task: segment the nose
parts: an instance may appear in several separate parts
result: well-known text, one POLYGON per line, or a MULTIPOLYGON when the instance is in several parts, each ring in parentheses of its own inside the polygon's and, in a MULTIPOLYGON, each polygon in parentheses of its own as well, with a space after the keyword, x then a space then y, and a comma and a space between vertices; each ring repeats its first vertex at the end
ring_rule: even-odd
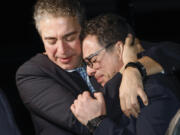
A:
POLYGON ((96 70, 92 68, 91 69, 88 65, 87 68, 87 74, 90 76, 94 76, 96 72, 96 70))
POLYGON ((67 46, 68 48, 67 44, 62 41, 58 41, 60 42, 57 44, 57 50, 58 54, 67 54, 67 49, 68 51, 67 46))

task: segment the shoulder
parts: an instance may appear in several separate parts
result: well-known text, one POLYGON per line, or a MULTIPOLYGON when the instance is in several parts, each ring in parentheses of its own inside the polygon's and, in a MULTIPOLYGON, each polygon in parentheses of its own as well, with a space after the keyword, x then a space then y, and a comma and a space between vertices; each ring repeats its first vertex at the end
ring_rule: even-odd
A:
POLYGON ((164 75, 159 73, 160 74, 153 75, 148 77, 146 81, 145 79, 144 86, 144 88, 148 96, 149 97, 151 98, 163 96, 164 97, 169 97, 176 98, 176 93, 180 87, 179 83, 176 77, 172 75, 166 76, 168 75, 164 75))
MULTIPOLYGON (((46 55, 38 53, 19 67, 16 73, 16 76, 26 74, 26 75, 30 74, 34 74, 49 73, 55 72, 55 70, 57 67, 57 65, 52 62, 46 55)), ((59 70, 62 70, 59 68, 58 66, 59 70)))

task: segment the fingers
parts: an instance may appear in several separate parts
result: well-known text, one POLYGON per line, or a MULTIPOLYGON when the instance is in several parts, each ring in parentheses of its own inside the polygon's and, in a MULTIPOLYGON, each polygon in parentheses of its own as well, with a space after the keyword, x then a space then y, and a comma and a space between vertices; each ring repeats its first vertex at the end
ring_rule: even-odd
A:
POLYGON ((129 117, 129 114, 126 108, 126 103, 124 98, 122 97, 120 97, 120 104, 122 112, 128 117, 129 117))
POLYGON ((140 111, 140 107, 137 97, 132 96, 131 98, 131 102, 132 106, 138 114, 140 111))
POLYGON ((128 97, 124 98, 120 98, 120 101, 121 109, 126 116, 130 118, 131 115, 137 118, 139 113, 140 113, 140 107, 139 103, 137 99, 137 97, 128 97))
POLYGON ((76 111, 75 106, 73 103, 70 108, 70 110, 71 110, 74 115, 75 113, 75 109, 76 111))
POLYGON ((124 46, 123 53, 122 52, 123 56, 123 61, 126 65, 128 62, 132 62, 132 61, 136 62, 137 60, 137 52, 138 50, 136 45, 131 46, 133 45, 131 44, 135 44, 133 42, 133 38, 131 34, 128 34, 128 36, 126 38, 124 46))
POLYGON ((135 107, 127 105, 126 109, 123 111, 125 115, 126 115, 129 119, 131 115, 132 116, 136 118, 137 118, 139 114, 135 107))
POLYGON ((128 109, 128 105, 127 104, 126 99, 130 99, 127 97, 126 98, 120 97, 120 104, 122 112, 129 118, 130 118, 130 113, 128 109))
POLYGON ((76 100, 74 100, 74 102, 70 107, 70 109, 74 115, 75 116, 77 116, 77 110, 76 105, 77 107, 78 101, 76 100))
POLYGON ((140 89, 138 92, 139 97, 140 97, 143 102, 143 103, 146 107, 148 104, 148 98, 144 90, 140 89))
MULTIPOLYGON (((130 118, 131 115, 137 118, 139 113, 140 113, 140 107, 139 103, 137 99, 138 98, 133 96, 131 97, 126 97, 126 99, 122 98, 120 98, 121 103, 120 101, 121 108, 125 115, 130 118)), ((145 94, 144 90, 140 89, 138 91, 138 95, 139 95, 145 106, 146 105, 147 107, 148 103, 148 99, 146 93, 145 94)))
POLYGON ((104 101, 104 97, 102 93, 103 92, 96 92, 95 91, 94 96, 98 101, 102 103, 102 102, 106 102, 104 101))
POLYGON ((106 104, 105 103, 104 97, 102 92, 96 92, 94 93, 94 96, 96 99, 93 100, 96 100, 97 103, 99 104, 99 108, 101 110, 99 115, 106 115, 106 104), (100 108, 101 108, 101 109, 100 108))
POLYGON ((77 98, 78 100, 82 99, 82 94, 79 94, 77 98))
POLYGON ((90 92, 86 91, 85 90, 82 94, 83 97, 91 97, 90 92))
POLYGON ((132 103, 131 100, 126 100, 126 112, 129 118, 132 114, 132 116, 137 117, 138 113, 136 112, 132 103))
POLYGON ((139 113, 140 113, 140 107, 139 103, 137 99, 137 97, 131 97, 131 106, 132 108, 130 114, 133 116, 137 118, 139 113))
POLYGON ((82 101, 82 100, 86 100, 90 98, 91 98, 91 96, 89 92, 88 91, 84 91, 83 93, 78 95, 77 100, 82 101))
POLYGON ((132 34, 128 34, 128 35, 125 40, 125 45, 130 46, 133 44, 133 38, 132 34))

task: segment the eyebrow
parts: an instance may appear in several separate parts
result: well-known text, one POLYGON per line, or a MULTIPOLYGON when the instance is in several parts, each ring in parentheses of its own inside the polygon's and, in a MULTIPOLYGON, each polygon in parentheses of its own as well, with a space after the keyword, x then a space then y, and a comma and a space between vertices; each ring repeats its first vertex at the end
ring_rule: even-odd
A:
POLYGON ((78 31, 75 31, 71 32, 63 36, 63 38, 66 38, 67 37, 78 33, 78 31))
POLYGON ((113 44, 115 43, 113 42, 112 42, 108 44, 103 48, 99 50, 94 53, 93 53, 88 56, 82 59, 85 59, 83 60, 88 59, 88 60, 95 56, 101 51, 104 49, 106 49, 112 45, 113 44))
POLYGON ((95 56, 101 51, 106 48, 103 48, 99 50, 94 53, 93 53, 83 59, 90 59, 95 56))
POLYGON ((46 37, 43 39, 48 40, 53 40, 57 38, 52 37, 46 37))
MULTIPOLYGON (((67 37, 75 34, 79 32, 78 31, 74 31, 72 32, 71 32, 63 36, 63 38, 66 38, 67 37)), ((57 38, 53 37, 48 37, 48 36, 43 39, 48 40, 53 40, 57 38)))

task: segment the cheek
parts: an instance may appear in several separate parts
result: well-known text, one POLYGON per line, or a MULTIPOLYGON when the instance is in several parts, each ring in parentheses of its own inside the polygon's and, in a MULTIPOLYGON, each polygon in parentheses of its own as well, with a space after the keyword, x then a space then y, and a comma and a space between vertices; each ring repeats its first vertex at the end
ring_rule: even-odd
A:
POLYGON ((50 47, 45 45, 44 47, 46 52, 49 56, 54 56, 56 52, 57 49, 54 47, 50 47))
POLYGON ((116 61, 113 59, 106 59, 106 62, 104 68, 105 66, 105 71, 109 79, 110 78, 111 78, 118 72, 116 66, 118 65, 117 61, 116 61))
POLYGON ((80 41, 78 40, 75 42, 74 43, 72 46, 73 46, 73 50, 78 54, 81 54, 82 50, 80 41))

